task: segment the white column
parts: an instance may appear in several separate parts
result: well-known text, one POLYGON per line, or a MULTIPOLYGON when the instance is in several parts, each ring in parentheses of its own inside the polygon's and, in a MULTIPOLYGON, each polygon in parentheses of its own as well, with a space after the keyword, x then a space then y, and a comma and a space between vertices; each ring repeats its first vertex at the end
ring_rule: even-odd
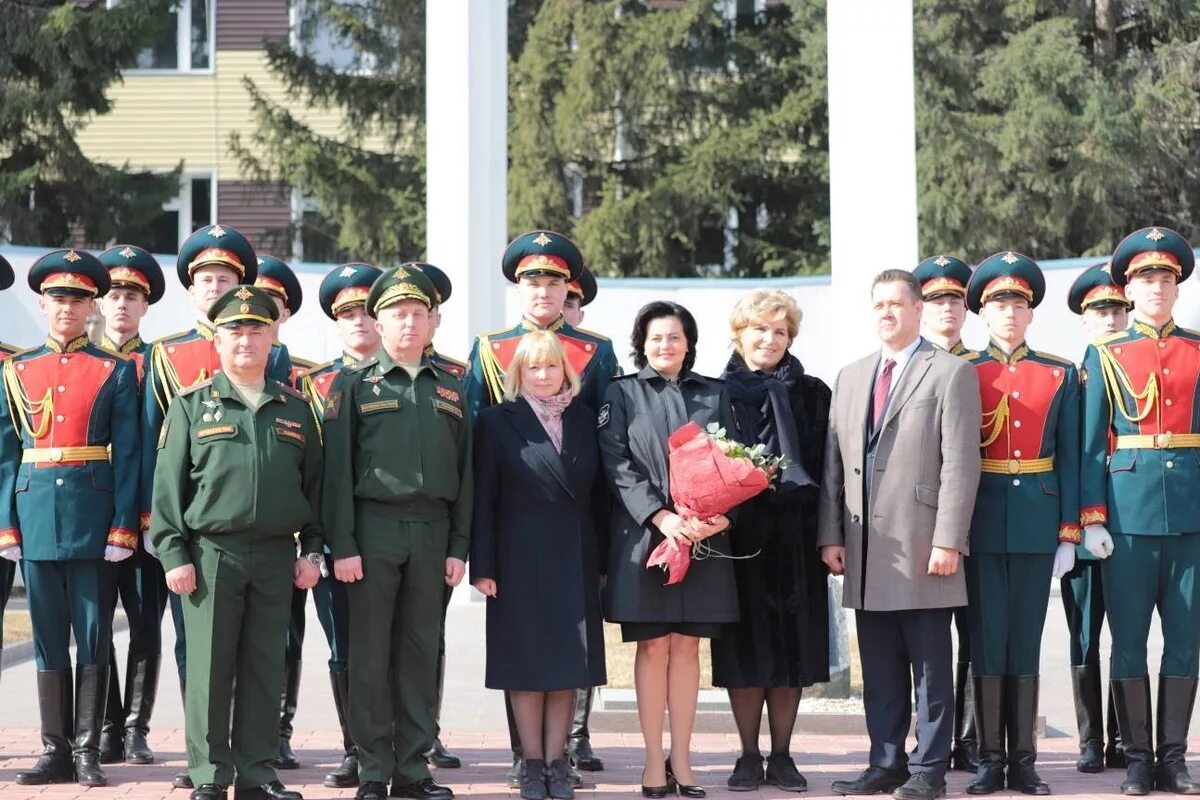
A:
POLYGON ((443 321, 435 341, 440 352, 465 360, 474 334, 503 325, 505 282, 500 272, 500 260, 506 240, 507 100, 507 3, 478 0, 429 0, 426 5, 427 260, 446 271, 454 285, 453 297, 443 310, 443 321))
POLYGON ((879 346, 870 314, 869 289, 872 276, 886 268, 912 269, 918 263, 913 56, 913 0, 837 0, 827 5, 832 281, 834 301, 840 317, 833 340, 842 365, 879 346))

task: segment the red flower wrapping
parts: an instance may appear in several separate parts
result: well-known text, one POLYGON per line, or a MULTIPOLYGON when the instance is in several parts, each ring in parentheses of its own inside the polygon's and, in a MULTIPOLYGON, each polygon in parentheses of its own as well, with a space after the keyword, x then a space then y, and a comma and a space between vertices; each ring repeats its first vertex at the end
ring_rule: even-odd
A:
MULTIPOLYGON (((748 458, 732 458, 723 451, 715 439, 693 420, 673 432, 669 439, 669 488, 675 512, 686 519, 708 519, 725 513, 769 488, 769 476, 748 458)), ((681 543, 676 549, 667 538, 652 551, 646 567, 662 566, 668 573, 667 586, 682 582, 691 562, 690 545, 681 543)))

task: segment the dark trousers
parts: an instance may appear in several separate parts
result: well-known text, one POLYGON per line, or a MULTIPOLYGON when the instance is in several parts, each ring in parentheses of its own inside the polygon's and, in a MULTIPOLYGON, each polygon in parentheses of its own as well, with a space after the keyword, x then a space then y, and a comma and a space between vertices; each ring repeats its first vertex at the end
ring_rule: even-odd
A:
POLYGON ((1157 608, 1162 626, 1163 651, 1159 674, 1172 677, 1197 677, 1200 661, 1200 534, 1164 536, 1113 534, 1114 553, 1103 562, 1103 581, 1108 593, 1107 610, 1112 641, 1111 679, 1135 678, 1148 676, 1147 643, 1153 611, 1157 608))
POLYGON ((972 667, 974 676, 1023 676, 1039 674, 1041 641, 1047 610, 1053 566, 1053 554, 1004 554, 984 553, 968 556, 965 560, 972 667))
POLYGON ((116 565, 99 559, 61 561, 20 561, 27 590, 33 634, 36 667, 40 671, 70 669, 69 643, 73 633, 76 646, 76 664, 106 666, 109 662, 117 574, 116 565))
POLYGON ((130 635, 129 654, 140 656, 156 656, 160 654, 162 640, 161 627, 169 593, 166 587, 164 571, 158 559, 140 548, 134 554, 117 565, 117 594, 127 617, 130 635))
POLYGON ((182 598, 176 594, 168 591, 168 598, 175 635, 174 655, 177 666, 178 675, 181 681, 187 680, 187 662, 186 639, 182 598))
POLYGON ((3 614, 14 582, 16 567, 16 563, 6 559, 0 559, 0 650, 3 646, 3 614))
POLYGON ((1070 665, 1075 666, 1100 666, 1100 640, 1105 614, 1105 609, 1102 585, 1102 561, 1078 559, 1074 568, 1061 579, 1060 591, 1070 639, 1070 665))
MULTIPOLYGON (((345 584, 333 578, 333 558, 326 555, 327 575, 320 578, 312 593, 319 621, 330 651, 328 668, 331 673, 346 672, 348 662, 348 603, 345 584)), ((294 589, 289 624, 285 659, 288 666, 300 663, 306 628, 306 606, 308 590, 294 589)))
POLYGON ((950 629, 952 608, 879 612, 881 611, 856 611, 857 634, 862 666, 866 722, 871 742, 869 765, 888 769, 903 769, 907 764, 912 770, 942 776, 948 767, 953 729, 953 700, 954 678, 950 629), (914 685, 916 690, 917 746, 906 758, 905 742, 912 719, 912 702, 914 685))

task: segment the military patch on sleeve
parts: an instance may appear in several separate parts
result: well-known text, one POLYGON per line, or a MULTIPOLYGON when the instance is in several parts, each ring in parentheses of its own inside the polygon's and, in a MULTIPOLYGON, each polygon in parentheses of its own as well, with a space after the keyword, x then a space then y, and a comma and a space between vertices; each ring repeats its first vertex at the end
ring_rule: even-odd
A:
POLYGON ((167 440, 170 422, 167 418, 163 423, 157 445, 157 449, 160 450, 164 448, 167 440))
POLYGON ((275 429, 276 436, 286 440, 290 440, 295 442, 302 446, 306 443, 305 435, 297 431, 277 426, 275 429))
POLYGON ((199 429, 196 432, 196 438, 202 441, 215 436, 231 434, 236 432, 236 427, 233 425, 218 425, 199 429))
POLYGON ((611 402, 605 402, 600 409, 597 418, 597 428, 600 429, 605 428, 610 420, 611 412, 611 402))
POLYGON ((342 391, 338 390, 332 390, 325 400, 325 407, 323 417, 324 421, 331 421, 337 419, 340 412, 342 397, 342 391))
POLYGON ((463 412, 461 408, 453 403, 452 403, 439 399, 434 398, 434 405, 436 409, 449 414, 459 419, 463 418, 463 412))

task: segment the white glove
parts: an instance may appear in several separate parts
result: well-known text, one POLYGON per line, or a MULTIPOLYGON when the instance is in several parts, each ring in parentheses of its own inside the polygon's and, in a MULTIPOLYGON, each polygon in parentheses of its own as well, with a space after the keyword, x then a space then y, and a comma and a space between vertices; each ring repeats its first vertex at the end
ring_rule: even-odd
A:
POLYGON ((1059 544, 1054 557, 1053 568, 1053 578, 1060 579, 1074 568, 1076 557, 1075 544, 1067 542, 1063 542, 1059 544))
POLYGON ((106 562, 115 563, 120 562, 132 556, 134 551, 130 549, 111 545, 107 545, 105 549, 104 559, 106 562))
POLYGON ((150 536, 147 532, 143 532, 141 539, 142 547, 148 554, 157 558, 157 554, 150 536))
POLYGON ((22 548, 18 545, 0 549, 0 558, 6 559, 15 562, 19 562, 22 557, 22 548))
POLYGON ((1110 556, 1114 550, 1113 541, 1105 526, 1100 524, 1091 524, 1084 527, 1084 545, 1086 550, 1096 558, 1104 559, 1110 556))

